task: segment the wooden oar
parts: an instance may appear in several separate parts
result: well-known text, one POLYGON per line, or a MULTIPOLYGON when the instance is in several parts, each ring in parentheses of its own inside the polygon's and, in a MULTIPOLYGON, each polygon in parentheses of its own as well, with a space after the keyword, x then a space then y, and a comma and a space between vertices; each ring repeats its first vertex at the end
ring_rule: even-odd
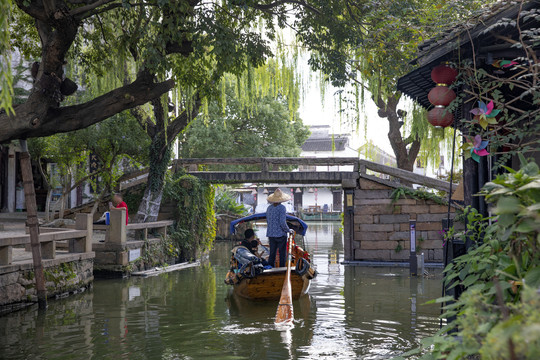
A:
POLYGON ((291 250, 292 242, 294 237, 294 233, 288 237, 287 250, 286 264, 287 268, 283 285, 280 299, 277 311, 275 320, 275 324, 287 324, 292 323, 294 318, 293 311, 292 297, 291 280, 290 281, 291 273, 291 250))

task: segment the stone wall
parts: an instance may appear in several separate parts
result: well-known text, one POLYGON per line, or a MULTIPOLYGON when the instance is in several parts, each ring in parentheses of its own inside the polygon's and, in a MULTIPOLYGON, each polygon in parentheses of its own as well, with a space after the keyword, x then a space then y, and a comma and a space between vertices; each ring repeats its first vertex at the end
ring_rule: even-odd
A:
MULTIPOLYGON (((416 238, 417 254, 424 253, 426 262, 443 262, 443 241, 441 220, 447 217, 447 206, 439 205, 432 201, 409 199, 400 199, 393 203, 390 195, 394 188, 369 180, 360 178, 359 187, 355 190, 354 209, 354 237, 353 246, 354 260, 371 261, 409 261, 410 241, 409 220, 416 220, 416 238)), ((455 213, 450 215, 453 219, 455 213)))
POLYGON ((141 240, 137 241, 128 241, 124 244, 102 243, 93 243, 93 249, 96 253, 94 270, 94 274, 99 278, 105 278, 124 277, 128 276, 133 272, 150 269, 156 266, 171 265, 176 263, 176 258, 170 254, 169 242, 161 238, 151 238, 146 241, 141 240), (130 258, 134 253, 139 254, 141 257, 130 258))
MULTIPOLYGON (((77 254, 72 261, 63 262, 59 259, 44 261, 44 273, 48 297, 62 296, 89 287, 94 278, 93 273, 93 252, 90 257, 83 254, 77 254)), ((35 278, 32 264, 23 264, 25 265, 3 266, 0 275, 0 313, 22 306, 26 303, 32 303, 37 302, 37 297, 35 285, 35 278)))

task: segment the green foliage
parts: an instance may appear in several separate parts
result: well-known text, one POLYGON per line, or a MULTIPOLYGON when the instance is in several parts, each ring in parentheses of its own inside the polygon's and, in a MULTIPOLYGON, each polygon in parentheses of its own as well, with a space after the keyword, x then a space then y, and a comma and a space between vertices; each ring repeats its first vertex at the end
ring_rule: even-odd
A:
POLYGON ((195 259, 202 252, 211 248, 214 239, 216 234, 216 222, 214 208, 214 190, 211 185, 193 176, 177 173, 171 178, 167 180, 164 189, 164 201, 170 200, 177 204, 176 218, 177 220, 176 226, 170 236, 174 241, 180 252, 180 257, 185 260, 195 259))
POLYGON ((13 113, 12 100, 14 94, 13 91, 13 79, 11 69, 10 36, 9 23, 10 25, 11 4, 11 0, 0 0, 0 111, 4 110, 9 113, 13 113))
POLYGON ((223 88, 224 98, 220 101, 211 101, 208 106, 208 113, 193 120, 184 135, 184 139, 180 153, 181 157, 283 157, 298 156, 301 151, 300 147, 309 136, 309 132, 296 115, 292 120, 288 101, 277 93, 274 97, 271 89, 263 90, 265 82, 261 79, 260 89, 255 88, 251 93, 244 94, 244 86, 237 85, 234 77, 228 76, 223 82, 223 88), (264 94, 259 96, 260 92, 264 94))
POLYGON ((112 189, 116 187, 118 179, 125 173, 138 168, 149 163, 148 154, 148 149, 150 141, 145 133, 131 116, 126 112, 122 112, 102 122, 85 129, 70 133, 71 137, 79 138, 84 142, 85 148, 88 152, 97 156, 99 161, 98 168, 101 185, 112 189))
MULTIPOLYGON (((483 359, 537 359, 540 353, 540 295, 537 291, 540 285, 540 176, 538 165, 533 162, 528 162, 522 157, 522 168, 499 176, 492 182, 486 184, 482 190, 487 202, 493 205, 494 218, 485 219, 475 211, 468 211, 467 231, 456 235, 465 239, 467 235, 475 243, 468 253, 457 258, 445 270, 445 282, 452 288, 459 285, 466 289, 456 302, 446 305, 444 317, 457 315, 457 319, 449 324, 438 335, 421 341, 426 352, 422 359, 460 359, 469 356, 478 356, 483 359), (460 339, 446 335, 453 328, 460 339)), ((449 301, 452 297, 438 299, 437 303, 449 301)))
POLYGON ((159 241, 152 244, 146 241, 144 245, 143 254, 141 260, 145 267, 150 267, 161 266, 165 265, 164 261, 171 258, 175 258, 180 254, 180 250, 177 243, 175 241, 171 236, 167 236, 159 241))
POLYGON ((417 189, 417 190, 405 187, 399 187, 392 191, 390 195, 393 203, 397 202, 400 198, 410 198, 418 200, 430 200, 440 205, 448 205, 448 201, 445 199, 435 194, 421 189, 417 189))
POLYGON ((122 192, 124 203, 125 201, 129 209, 133 209, 130 212, 136 209, 138 209, 139 205, 140 204, 144 194, 144 189, 140 186, 136 186, 128 189, 127 190, 122 192))
POLYGON ((215 209, 217 214, 225 214, 223 213, 238 215, 247 215, 247 211, 243 204, 236 203, 236 197, 235 193, 231 191, 227 186, 217 186, 215 190, 215 209))
POLYGON ((415 141, 420 141, 421 148, 418 154, 426 164, 430 163, 437 167, 440 160, 440 140, 451 140, 451 128, 444 131, 434 129, 426 120, 426 111, 417 105, 407 106, 401 102, 401 94, 396 90, 397 80, 402 76, 413 70, 411 62, 417 55, 417 48, 422 42, 454 24, 474 10, 484 7, 487 1, 406 0, 402 1, 388 0, 356 2, 342 1, 337 4, 320 5, 325 11, 318 17, 313 17, 312 29, 302 28, 300 38, 316 53, 310 60, 311 67, 325 73, 334 86, 346 87, 340 94, 340 107, 348 119, 353 119, 359 127, 361 113, 367 113, 363 108, 370 96, 378 108, 380 116, 388 119, 391 125, 389 138, 398 162, 398 167, 405 167, 412 164, 417 155, 417 146, 406 147, 415 141), (403 125, 399 126, 399 121, 403 121, 403 125), (398 105, 405 110, 398 109, 398 105))
POLYGON ((148 164, 148 153, 149 139, 134 119, 125 112, 116 115, 102 122, 88 128, 68 133, 57 134, 49 137, 29 139, 28 143, 30 152, 35 159, 44 159, 57 164, 61 181, 68 175, 72 177, 64 184, 53 184, 55 177, 51 174, 47 174, 49 183, 53 186, 71 186, 71 179, 77 183, 81 181, 90 181, 87 161, 90 156, 96 156, 98 161, 97 171, 91 175, 99 177, 101 187, 112 190, 117 184, 118 179, 131 168, 138 168, 142 164, 148 164))
POLYGON ((148 180, 148 188, 152 191, 157 192, 162 189, 165 179, 166 174, 172 154, 172 143, 167 144, 166 139, 162 136, 158 135, 152 139, 150 144, 147 148, 149 149, 150 166, 148 180), (161 151, 161 149, 165 149, 165 151, 161 151))
MULTIPOLYGON (((468 59, 459 60, 454 66, 458 69, 460 74, 454 86, 471 90, 468 94, 460 94, 454 102, 457 107, 469 98, 476 100, 473 107, 478 107, 477 101, 482 101, 486 104, 493 100, 494 105, 493 116, 497 112, 497 116, 490 119, 490 124, 486 123, 486 116, 471 119, 470 114, 463 114, 464 118, 459 121, 465 127, 464 133, 473 137, 478 134, 483 140, 489 140, 488 150, 494 161, 494 168, 498 169, 509 162, 514 155, 536 153, 540 147, 540 113, 538 109, 540 105, 540 69, 535 64, 539 63, 536 53, 540 42, 540 34, 537 28, 521 28, 517 25, 523 20, 534 18, 538 21, 538 10, 536 6, 529 10, 521 10, 517 18, 503 18, 483 31, 487 33, 504 28, 505 35, 515 33, 514 38, 508 41, 513 42, 512 48, 520 49, 518 57, 514 59, 496 58, 494 64, 478 63, 468 59), (508 66, 500 68, 496 67, 497 61, 506 61, 508 66), (515 60, 514 64, 509 62, 515 60)), ((464 157, 469 156, 472 145, 468 142, 464 142, 462 148, 464 157)))

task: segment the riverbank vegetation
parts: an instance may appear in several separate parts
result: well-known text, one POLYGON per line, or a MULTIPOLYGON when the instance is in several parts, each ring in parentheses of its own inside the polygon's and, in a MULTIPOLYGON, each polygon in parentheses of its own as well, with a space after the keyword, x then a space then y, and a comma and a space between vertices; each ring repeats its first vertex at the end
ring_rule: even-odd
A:
POLYGON ((456 301, 451 294, 435 301, 445 304, 443 318, 453 319, 434 336, 422 340, 422 347, 403 355, 412 357, 424 352, 420 359, 461 359, 465 358, 500 359, 535 359, 540 357, 540 283, 540 172, 537 164, 520 156, 522 164, 521 169, 517 171, 507 168, 508 172, 498 177, 484 186, 481 193, 492 208, 493 217, 484 218, 474 209, 467 209, 467 230, 461 233, 453 232, 447 237, 464 241, 472 240, 472 245, 467 253, 456 258, 445 270, 445 284, 449 290, 459 287, 464 291, 456 301))
POLYGON ((170 235, 171 238, 175 243, 179 251, 179 257, 183 260, 190 260, 197 259, 204 252, 210 249, 216 236, 216 221, 214 207, 214 189, 212 185, 194 176, 178 173, 167 179, 164 189, 164 198, 171 201, 177 205, 174 215, 176 223, 174 230, 170 235))
POLYGON ((243 204, 236 202, 236 194, 230 190, 230 188, 225 185, 220 186, 215 186, 215 207, 216 215, 226 214, 231 215, 235 215, 244 216, 248 213, 246 208, 243 204))

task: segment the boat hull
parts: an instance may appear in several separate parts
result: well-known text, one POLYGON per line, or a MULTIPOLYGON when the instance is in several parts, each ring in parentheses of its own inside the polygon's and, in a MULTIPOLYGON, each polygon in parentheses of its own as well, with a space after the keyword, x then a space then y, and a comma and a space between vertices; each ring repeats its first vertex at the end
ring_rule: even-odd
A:
MULTIPOLYGON (((283 286, 283 282, 285 278, 286 268, 282 267, 267 270, 253 278, 245 279, 234 285, 234 293, 239 296, 251 300, 280 300, 281 292, 283 286)), ((291 275, 291 280, 292 296, 294 300, 299 298, 308 292, 311 280, 306 276, 301 276, 292 270, 291 275)))

